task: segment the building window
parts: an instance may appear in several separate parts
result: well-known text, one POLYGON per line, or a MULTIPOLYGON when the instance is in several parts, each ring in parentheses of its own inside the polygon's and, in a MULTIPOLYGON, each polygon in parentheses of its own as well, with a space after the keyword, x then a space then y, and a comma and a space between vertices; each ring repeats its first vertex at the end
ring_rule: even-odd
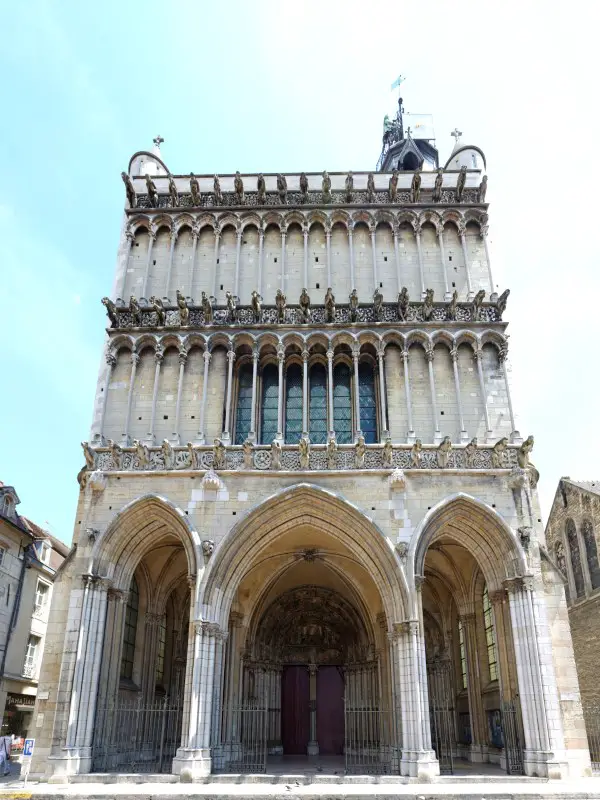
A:
POLYGON ((338 444, 351 444, 353 439, 352 430, 351 385, 350 369, 346 364, 340 363, 334 368, 333 373, 334 386, 333 389, 333 399, 334 415, 333 426, 338 444))
POLYGON ((6 548, 2 547, 0 547, 0 566, 2 565, 4 561, 4 557, 7 551, 6 552, 6 548))
POLYGON ((242 365, 238 371, 238 391, 236 415, 235 444, 240 446, 247 439, 251 428, 252 398, 252 367, 249 365, 242 365))
POLYGON ((261 426, 261 444, 271 444, 277 435, 278 407, 278 370, 275 365, 271 364, 266 366, 263 371, 262 382, 261 426))
POLYGON ((39 636, 32 635, 30 634, 28 638, 23 670, 23 676, 29 678, 34 677, 36 671, 40 647, 41 639, 39 636))
POLYGON ((582 570, 581 556, 576 528, 574 521, 570 517, 566 522, 566 535, 569 551, 576 593, 576 597, 583 597, 585 593, 585 587, 582 570))
POLYGON ((138 585, 134 576, 131 583, 125 616, 122 657, 120 677, 131 680, 133 675, 133 671, 139 604, 139 592, 138 585))
POLYGON ((360 413, 360 427, 366 444, 373 444, 377 442, 377 415, 374 371, 371 365, 364 363, 359 365, 359 391, 360 413))
POLYGON ((326 372, 325 367, 320 364, 316 364, 311 368, 310 375, 309 408, 309 434, 311 442, 315 444, 325 444, 327 440, 327 395, 326 372))
POLYGON ((498 680, 498 668, 497 649, 496 644, 492 610, 487 587, 486 585, 483 592, 483 607, 484 623, 490 679, 490 681, 494 681, 498 680))
POLYGON ((467 678, 466 655, 463 627, 462 623, 459 619, 458 626, 460 660, 461 682, 461 689, 467 689, 467 678))
POLYGON ((592 522, 588 519, 584 519, 582 523, 582 534, 584 541, 589 574, 592 588, 595 589, 600 586, 600 567, 598 559, 597 545, 592 522))
POLYGON ((166 617, 163 615, 160 623, 158 635, 157 665, 156 672, 156 683, 162 683, 164 679, 165 656, 166 642, 166 617))
POLYGON ((294 364, 289 366, 286 373, 285 426, 285 442, 289 444, 297 444, 302 434, 302 415, 303 403, 302 370, 299 365, 294 364))
POLYGON ((38 580, 36 590, 34 604, 34 615, 39 616, 43 614, 46 608, 50 592, 50 585, 38 580))
MULTIPOLYGON (((557 565, 562 574, 567 578, 567 573, 566 558, 564 548, 562 541, 557 540, 554 547, 555 551, 555 556, 557 565)), ((570 599, 568 580, 565 585, 565 589, 567 601, 571 600, 570 599)))

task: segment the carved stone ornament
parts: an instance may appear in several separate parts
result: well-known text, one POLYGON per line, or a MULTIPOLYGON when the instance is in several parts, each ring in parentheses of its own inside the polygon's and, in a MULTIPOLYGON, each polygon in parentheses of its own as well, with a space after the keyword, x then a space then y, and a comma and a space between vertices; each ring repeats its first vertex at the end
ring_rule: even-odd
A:
POLYGON ((208 539, 203 540, 201 544, 204 557, 208 560, 212 555, 214 551, 215 545, 215 541, 208 539))
POLYGON ((252 469, 253 465, 253 444, 251 440, 246 439, 242 445, 243 453, 243 463, 244 469, 252 469))
POLYGON ((523 526, 518 528, 519 537, 524 550, 528 551, 530 544, 532 535, 532 531, 531 527, 527 526, 523 526))
POLYGON ((365 465, 365 459, 366 449, 364 436, 360 435, 357 439, 355 446, 355 467, 358 469, 364 469, 365 465))
POLYGON ((89 486, 94 493, 100 493, 104 491, 107 485, 107 480, 106 476, 102 470, 96 469, 89 474, 87 480, 87 486, 89 486))
POLYGON ((177 303, 179 310, 180 319, 180 323, 183 327, 189 325, 189 311, 186 299, 179 289, 176 291, 177 303))
POLYGON ((96 455, 95 450, 91 447, 87 441, 83 441, 81 444, 84 454, 86 465, 87 470, 94 470, 96 463, 96 455))
POLYGON ((130 176, 126 173, 122 171, 121 176, 126 188, 126 196, 129 203, 130 208, 135 208, 137 200, 135 190, 132 182, 130 176))
POLYGON ((403 491, 406 489, 406 480, 405 475, 403 470, 397 467, 391 474, 389 478, 389 485, 392 490, 403 491))
POLYGON ((221 470, 226 468, 226 451, 225 447, 223 443, 220 438, 215 438, 213 444, 213 468, 216 470, 221 470))
POLYGON ((177 207, 179 204, 179 196, 177 188, 174 180, 172 175, 168 176, 169 195, 170 199, 171 207, 177 207))
POLYGON ((279 441, 273 440, 271 447, 271 469, 276 470, 281 470, 281 459, 282 447, 279 441))
POLYGON ((382 456, 382 466, 385 468, 392 468, 393 464, 393 447, 391 438, 387 437, 383 447, 382 456))
POLYGON ((84 530, 87 536, 90 543, 94 543, 99 535, 101 530, 92 527, 88 527, 84 530))
POLYGON ((445 436, 439 446, 437 452, 437 459, 438 465, 441 469, 445 469, 448 465, 450 454, 452 449, 452 445, 451 440, 449 436, 445 436))
POLYGON ((401 561, 405 564, 408 554, 409 548, 407 542, 398 542, 395 547, 396 552, 401 561))
POLYGON ((213 469, 208 469, 202 479, 201 485, 204 490, 218 490, 222 488, 222 483, 217 474, 213 469))
POLYGON ((201 206, 202 200, 198 181, 194 174, 195 173, 190 173, 190 190, 192 202, 192 205, 197 207, 201 206))
POLYGON ((310 451, 310 444, 309 440, 307 436, 302 436, 299 441, 299 453, 300 469, 304 470, 309 469, 310 451))
POLYGON ((107 297, 103 297, 101 301, 106 308, 106 312, 112 327, 118 327, 119 322, 118 317, 117 308, 115 304, 111 299, 107 297))

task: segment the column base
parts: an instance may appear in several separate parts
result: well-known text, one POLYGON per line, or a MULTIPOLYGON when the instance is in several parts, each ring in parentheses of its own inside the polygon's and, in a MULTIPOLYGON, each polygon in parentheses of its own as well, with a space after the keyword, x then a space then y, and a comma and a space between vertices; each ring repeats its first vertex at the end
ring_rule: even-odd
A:
POLYGON ((128 447, 130 443, 130 437, 125 434, 121 436, 120 441, 119 443, 121 447, 128 447))
POLYGON ((206 443, 205 437, 203 432, 199 431, 196 436, 192 443, 196 446, 204 446, 206 443))
POLYGON ((407 443, 410 444, 414 444, 416 440, 416 436, 414 430, 409 430, 407 433, 407 443))
POLYGON ((149 447, 151 447, 155 445, 155 438, 154 434, 149 434, 143 439, 143 443, 149 447))
POLYGON ((470 290, 467 295, 467 301, 469 302, 473 301, 475 296, 475 292, 472 290, 470 290))
POLYGON ((177 433, 173 433, 169 440, 169 442, 173 445, 177 445, 178 447, 181 443, 179 435, 177 433))
POLYGON ((382 433, 380 440, 380 444, 385 444, 386 440, 390 438, 390 434, 388 430, 384 430, 382 433))
POLYGON ((494 437, 494 434, 492 430, 487 430, 485 436, 485 443, 488 444, 493 444, 498 437, 494 437))
POLYGON ((307 747, 307 756, 319 756, 319 747, 318 742, 314 741, 309 741, 307 747))
POLYGON ((99 433, 95 433, 91 443, 93 447, 101 447, 105 446, 106 442, 104 437, 100 434, 99 433))
POLYGON ((448 291, 446 291, 444 295, 444 301, 447 302, 451 301, 452 299, 452 292, 448 291))
POLYGON ((468 433, 466 430, 461 430, 460 433, 460 443, 467 443, 470 441, 468 433))
POLYGON ((493 291, 490 295, 489 300, 492 303, 496 303, 498 299, 498 293, 497 291, 493 291))
POLYGON ((46 762, 46 773, 48 776, 48 783, 53 783, 57 784, 68 783, 70 776, 82 774, 89 774, 92 770, 92 753, 90 747, 78 748, 75 747, 71 748, 61 748, 61 755, 49 755, 46 762))
POLYGON ((525 775, 532 777, 541 777, 558 780, 564 776, 568 776, 568 769, 566 761, 559 760, 554 752, 529 750, 525 749, 523 753, 523 762, 525 775))
POLYGON ((192 782, 196 779, 202 778, 211 774, 212 766, 212 761, 210 748, 196 749, 179 748, 173 761, 172 766, 172 774, 179 775, 181 782, 192 782))
POLYGON ((476 744, 471 744, 469 748, 469 758, 470 762, 475 763, 483 763, 488 761, 487 747, 482 745, 476 744))
POLYGON ((443 437, 441 432, 439 431, 435 431, 434 434, 434 444, 439 445, 441 442, 443 437))
POLYGON ((400 765, 401 774, 408 777, 417 778, 419 782, 428 783, 433 782, 436 777, 439 776, 439 764, 434 751, 420 751, 402 750, 400 765))
POLYGON ((229 431, 225 431, 221 433, 220 437, 219 437, 223 444, 227 445, 231 444, 231 437, 229 431))
POLYGON ((523 439, 519 431, 516 430, 510 433, 510 442, 513 444, 517 444, 521 445, 523 443, 523 439))

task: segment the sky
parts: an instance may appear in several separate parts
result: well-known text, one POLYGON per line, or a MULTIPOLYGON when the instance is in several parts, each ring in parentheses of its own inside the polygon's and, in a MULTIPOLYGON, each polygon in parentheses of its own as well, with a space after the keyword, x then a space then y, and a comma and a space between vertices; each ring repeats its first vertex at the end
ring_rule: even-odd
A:
POLYGON ((599 480, 597 300, 600 289, 596 197, 599 184, 598 35, 600 4, 586 0, 540 0, 395 2, 230 0, 226 3, 142 1, 91 3, 0 0, 3 34, 0 52, 0 176, 0 328, 3 343, 0 400, 0 480, 15 487, 21 501, 19 511, 70 543, 78 493, 76 475, 83 462, 80 442, 89 435, 98 366, 103 351, 105 316, 100 299, 111 290, 124 202, 121 174, 134 151, 151 148, 154 136, 163 135, 162 156, 173 173, 204 173, 373 170, 380 151, 383 115, 394 114, 397 94, 389 86, 402 73, 405 110, 432 114, 442 163, 452 148, 451 131, 458 126, 465 142, 481 146, 488 160, 491 256, 495 282, 511 291, 508 308, 512 394, 521 434, 536 436, 532 459, 541 473, 540 494, 545 520, 560 476, 599 480))

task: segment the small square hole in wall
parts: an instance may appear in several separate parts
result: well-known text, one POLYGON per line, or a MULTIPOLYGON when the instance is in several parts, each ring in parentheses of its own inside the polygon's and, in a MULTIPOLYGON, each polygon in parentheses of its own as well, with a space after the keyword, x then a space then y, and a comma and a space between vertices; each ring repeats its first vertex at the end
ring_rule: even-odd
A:
POLYGON ((109 506, 109 510, 112 510, 112 506, 109 506))
POLYGON ((139 418, 138 416, 138 421, 141 421, 142 419, 141 415, 139 418))
POLYGON ((388 258, 387 260, 387 256, 384 256, 384 262, 387 262, 388 258))
POLYGON ((319 262, 319 258, 317 257, 315 257, 315 263, 318 263, 319 262))
POLYGON ((380 282, 379 287, 382 288, 383 286, 382 282, 380 282))
POLYGON ((274 263, 277 263, 278 261, 277 257, 274 258, 274 263))
POLYGON ((235 516, 237 512, 235 511, 233 511, 232 514, 233 515, 235 516))
POLYGON ((153 260, 153 264, 155 267, 156 264, 156 260, 153 260))
POLYGON ((164 415, 163 418, 164 420, 168 420, 168 415, 164 415))
POLYGON ((371 507, 371 510, 374 511, 377 509, 375 507, 371 507))
POLYGON ((101 392, 103 392, 103 388, 101 388, 101 392))
POLYGON ((139 242, 136 242, 135 245, 137 247, 139 247, 139 242))
POLYGON ((245 240, 243 240, 243 244, 247 244, 247 241, 245 240))
POLYGON ((223 289, 223 285, 220 285, 220 289, 222 292, 223 289))
POLYGON ((220 259, 218 257, 216 263, 218 264, 220 263, 220 259))
POLYGON ((455 282, 452 282, 452 287, 455 288, 455 282))
POLYGON ((318 283, 316 283, 315 288, 318 289, 320 288, 320 284, 318 283))
POLYGON ((186 509, 185 514, 188 515, 188 511, 186 509))
POLYGON ((195 416, 193 415, 191 415, 191 419, 195 419, 195 416))
POLYGON ((444 411, 443 410, 439 413, 442 415, 444 415, 444 411))
POLYGON ((492 508, 495 508, 496 506, 496 504, 492 504, 492 508))
POLYGON ((452 262, 452 256, 449 256, 449 262, 452 262))

